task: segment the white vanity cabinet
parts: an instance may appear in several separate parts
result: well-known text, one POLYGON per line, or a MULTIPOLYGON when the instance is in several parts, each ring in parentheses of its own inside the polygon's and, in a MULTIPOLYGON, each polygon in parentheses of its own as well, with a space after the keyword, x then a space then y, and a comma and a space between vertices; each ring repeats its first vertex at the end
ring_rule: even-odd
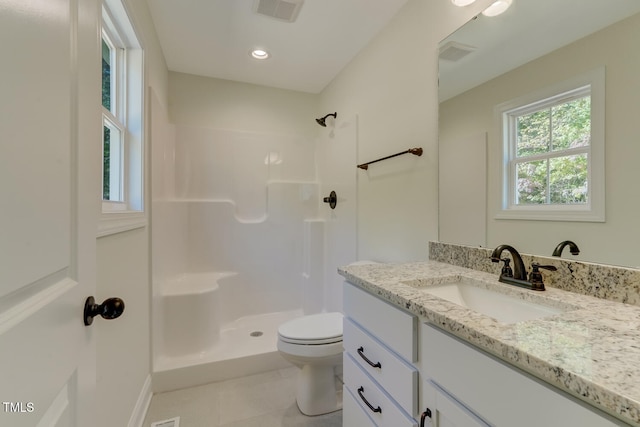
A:
POLYGON ((344 354, 343 427, 418 427, 415 416, 418 412, 418 371, 414 364, 417 360, 417 350, 418 320, 416 316, 400 309, 348 283, 344 283, 344 323, 343 338, 344 354))
POLYGON ((424 400, 428 402, 428 406, 422 415, 420 427, 488 427, 489 425, 483 421, 459 402, 431 381, 427 380, 423 385, 424 400))
POLYGON ((592 427, 622 426, 626 424, 485 353, 429 324, 421 324, 421 347, 423 394, 421 401, 424 410, 429 409, 423 425, 431 427, 469 427, 486 426, 509 427, 565 427, 569 426, 592 427))

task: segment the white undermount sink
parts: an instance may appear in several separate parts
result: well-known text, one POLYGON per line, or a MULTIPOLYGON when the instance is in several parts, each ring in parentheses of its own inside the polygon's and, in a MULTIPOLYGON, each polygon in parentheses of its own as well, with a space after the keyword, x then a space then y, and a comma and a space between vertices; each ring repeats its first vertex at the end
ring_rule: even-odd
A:
POLYGON ((411 281, 405 283, 422 291, 429 294, 493 318, 502 323, 515 323, 528 320, 540 319, 572 310, 574 307, 566 307, 562 308, 550 305, 546 302, 526 300, 514 295, 509 295, 496 289, 492 289, 484 282, 461 276, 453 276, 446 278, 441 278, 436 281, 411 281))

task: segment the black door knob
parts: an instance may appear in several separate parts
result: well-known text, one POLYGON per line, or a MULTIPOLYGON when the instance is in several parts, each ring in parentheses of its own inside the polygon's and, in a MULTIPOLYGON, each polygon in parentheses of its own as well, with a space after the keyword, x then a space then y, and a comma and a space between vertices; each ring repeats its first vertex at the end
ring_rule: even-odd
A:
POLYGON ((123 300, 119 298, 108 298, 101 304, 96 304, 93 296, 91 296, 86 299, 84 309, 84 324, 88 326, 92 324, 93 318, 98 315, 105 319, 114 319, 119 317, 123 312, 125 308, 125 305, 123 300))

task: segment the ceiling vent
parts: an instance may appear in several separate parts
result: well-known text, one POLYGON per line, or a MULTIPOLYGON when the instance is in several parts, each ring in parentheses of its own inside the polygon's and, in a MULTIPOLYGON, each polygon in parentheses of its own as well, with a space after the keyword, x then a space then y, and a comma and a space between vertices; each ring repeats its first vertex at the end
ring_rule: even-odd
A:
POLYGON ((254 12, 286 22, 294 22, 297 17, 304 0, 255 0, 254 7, 254 12))
POLYGON ((455 62, 461 59, 467 55, 475 51, 478 48, 471 46, 467 45, 453 41, 449 41, 439 49, 439 58, 445 60, 455 62))

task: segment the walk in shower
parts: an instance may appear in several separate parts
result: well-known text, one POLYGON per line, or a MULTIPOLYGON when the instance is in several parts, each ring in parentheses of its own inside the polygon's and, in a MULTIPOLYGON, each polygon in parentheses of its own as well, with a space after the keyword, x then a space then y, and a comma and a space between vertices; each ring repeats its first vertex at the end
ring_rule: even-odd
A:
POLYGON ((152 211, 152 307, 154 391, 168 390, 288 366, 276 350, 277 326, 294 317, 329 310, 341 310, 340 284, 334 269, 355 259, 355 120, 345 124, 342 132, 323 130, 324 134, 304 135, 272 134, 170 124, 161 105, 152 99, 152 211), (336 173, 324 184, 319 179, 319 169, 325 169, 334 144, 342 144, 341 165, 351 164, 344 176, 336 173), (332 211, 322 201, 327 185, 333 185, 342 199, 341 210, 332 211), (333 246, 342 247, 337 254, 333 246), (339 234, 338 242, 331 236, 339 234))

